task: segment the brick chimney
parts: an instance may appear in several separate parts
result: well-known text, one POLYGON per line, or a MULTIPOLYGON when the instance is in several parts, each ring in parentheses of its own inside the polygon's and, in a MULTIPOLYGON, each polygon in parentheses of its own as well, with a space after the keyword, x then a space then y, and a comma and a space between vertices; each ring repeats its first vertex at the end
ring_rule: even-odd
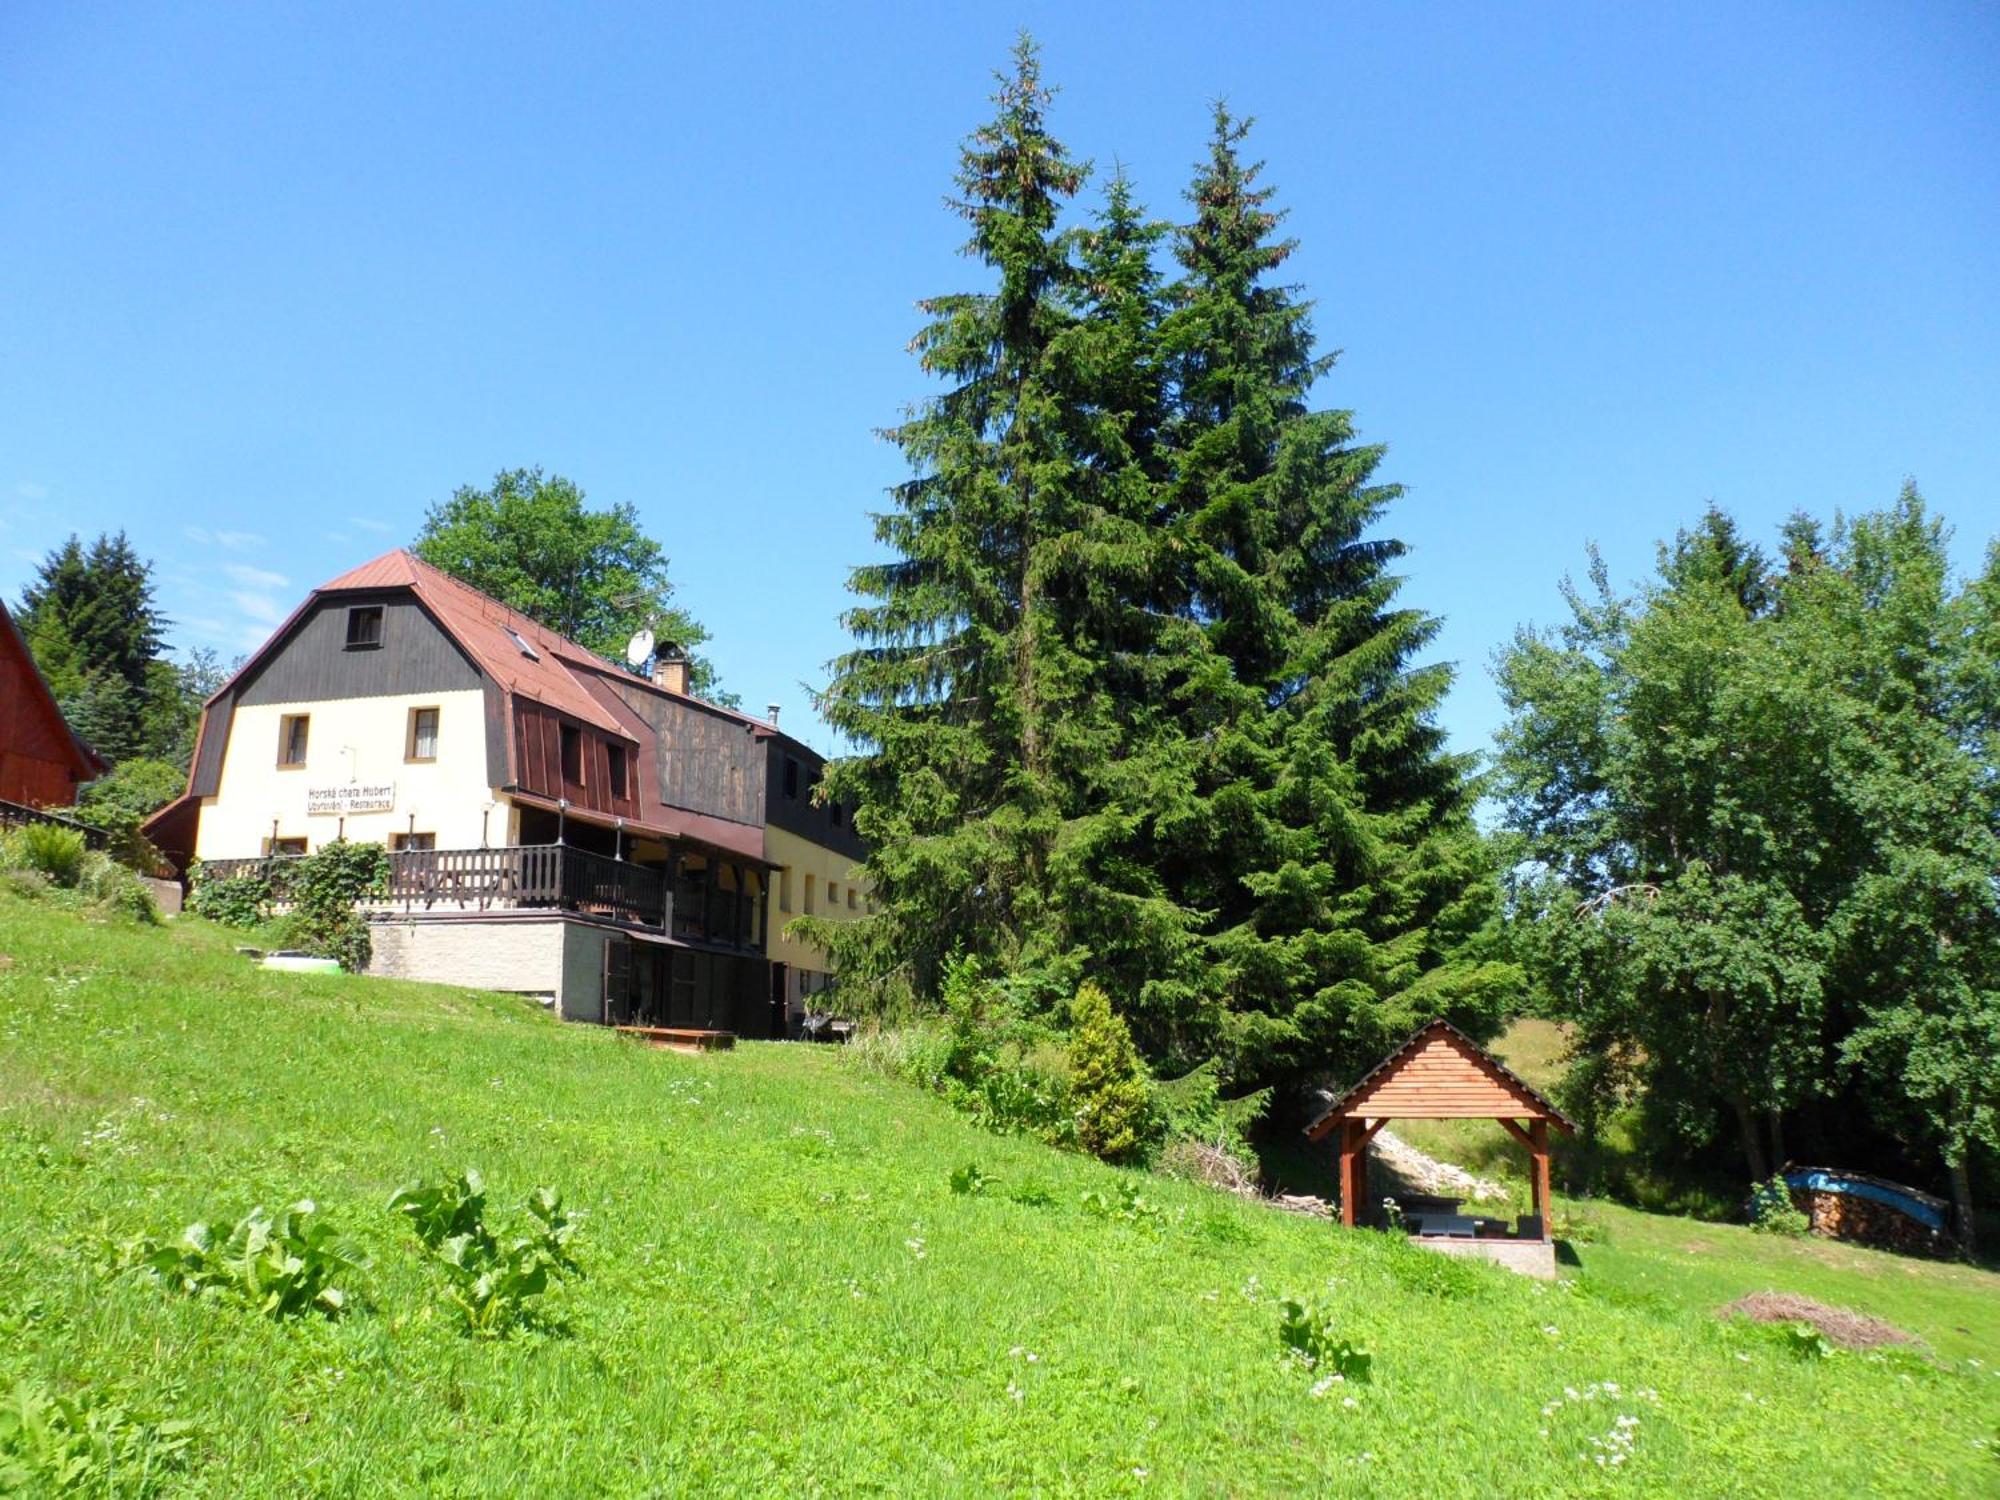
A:
POLYGON ((668 643, 660 649, 656 658, 654 679, 658 685, 674 693, 686 695, 689 691, 689 659, 684 649, 675 643, 668 643))

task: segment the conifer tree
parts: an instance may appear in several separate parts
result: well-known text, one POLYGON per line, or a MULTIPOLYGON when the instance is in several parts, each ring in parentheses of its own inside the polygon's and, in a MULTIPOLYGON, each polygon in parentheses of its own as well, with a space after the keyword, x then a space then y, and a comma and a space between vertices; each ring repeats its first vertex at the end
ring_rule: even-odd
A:
POLYGON ((914 347, 947 388, 890 433, 914 469, 876 530, 895 556, 853 575, 866 602, 845 617, 860 645, 838 661, 822 707, 861 753, 833 769, 827 795, 855 803, 878 907, 875 917, 826 929, 849 982, 897 975, 924 996, 955 949, 990 959, 1051 1009, 1087 978, 1106 987, 1147 1054, 1173 1070, 1220 1054, 1234 1078, 1253 1083, 1353 1060, 1437 1011, 1477 1026, 1514 973, 1509 965, 1450 961, 1488 915, 1494 885, 1470 817, 1466 766, 1445 754, 1433 714, 1449 672, 1411 667, 1435 625, 1393 605, 1398 544, 1369 534, 1395 490, 1372 480, 1381 450, 1356 445, 1347 413, 1310 411, 1306 392, 1332 362, 1313 353, 1308 307, 1266 278, 1290 255, 1226 112, 1194 193, 1198 217, 1177 239, 1183 280, 1165 288, 1155 258, 1163 235, 1117 176, 1093 225, 1065 229, 1061 215, 1086 175, 1048 134, 1034 48, 1024 41, 998 94, 998 115, 965 145, 958 208, 974 227, 967 251, 995 275, 995 290, 933 299, 914 347))
POLYGON ((1190 794, 1162 830, 1161 865, 1181 906, 1204 913, 1205 1008, 1176 1018, 1176 1035, 1149 1038, 1152 1049, 1220 1053, 1239 1081, 1253 1084, 1362 1060, 1434 1014, 1477 1028, 1489 1023, 1518 980, 1512 965, 1480 957, 1474 940, 1491 919, 1494 887, 1487 852, 1471 821, 1470 763, 1447 753, 1435 713, 1451 681, 1449 667, 1414 662, 1437 632, 1433 618, 1395 604, 1403 545, 1375 530, 1400 489, 1375 478, 1384 449, 1357 443, 1350 412, 1311 409, 1308 395, 1335 357, 1315 353, 1309 304, 1272 278, 1293 253, 1259 172, 1239 151, 1249 125, 1218 107, 1208 156, 1188 190, 1195 217, 1175 239, 1181 274, 1162 333, 1174 385, 1162 519, 1180 562, 1162 607, 1178 607, 1202 627, 1208 654, 1185 653, 1186 742, 1197 751, 1190 794))
POLYGON ((102 754, 113 761, 149 750, 147 719, 151 700, 163 690, 158 667, 166 621, 154 602, 151 568, 122 533, 99 536, 87 549, 74 534, 39 565, 35 581, 24 591, 18 622, 42 672, 73 727, 102 754))
POLYGON ((1121 807, 1128 698, 1105 663, 1144 624, 1132 610, 1156 547, 1146 528, 1158 387, 1146 353, 1157 289, 1149 252, 1157 235, 1120 185, 1094 231, 1064 227, 1061 216, 1088 173, 1049 132, 1036 48, 1024 37, 995 98, 997 114, 964 144, 954 208, 972 225, 965 252, 993 274, 993 289, 934 297, 921 305, 931 320, 912 342, 925 371, 948 386, 890 432, 914 470, 876 526, 893 559, 856 570, 850 586, 868 600, 844 617, 859 646, 836 662, 823 711, 862 753, 834 767, 826 795, 857 803, 856 826, 868 839, 877 914, 838 934, 843 973, 852 980, 898 976, 926 995, 953 950, 994 957, 1053 1002, 1066 1001, 1092 952, 1135 942, 1172 943, 1181 923, 1122 852, 1130 827, 1121 807))

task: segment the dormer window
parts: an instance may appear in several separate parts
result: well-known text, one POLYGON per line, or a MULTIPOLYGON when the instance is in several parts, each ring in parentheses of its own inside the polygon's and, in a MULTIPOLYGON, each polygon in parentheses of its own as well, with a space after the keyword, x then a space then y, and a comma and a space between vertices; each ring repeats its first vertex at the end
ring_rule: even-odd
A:
POLYGON ((346 650, 377 649, 382 645, 384 609, 381 605, 354 606, 347 611, 346 650))

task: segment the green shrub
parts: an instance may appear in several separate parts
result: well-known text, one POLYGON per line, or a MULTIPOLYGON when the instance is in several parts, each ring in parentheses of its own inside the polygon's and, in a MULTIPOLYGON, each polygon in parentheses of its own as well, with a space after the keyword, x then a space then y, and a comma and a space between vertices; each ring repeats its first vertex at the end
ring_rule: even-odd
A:
POLYGON ((1154 1104, 1152 1084, 1124 1022, 1113 1010, 1105 993, 1093 983, 1081 985, 1071 1005, 1071 1030, 1068 1049, 1078 1145, 1109 1162, 1134 1162, 1146 1157, 1158 1140, 1160 1120, 1154 1104))
POLYGON ((1015 1185, 1008 1193, 1009 1199, 1018 1204, 1031 1207, 1053 1207, 1057 1201, 1055 1194, 1046 1184, 1036 1179, 1029 1179, 1015 1185))
POLYGON ((54 1395, 23 1380, 0 1403, 0 1495, 137 1494, 148 1492, 147 1479, 177 1468, 192 1440, 192 1423, 165 1420, 130 1409, 88 1389, 70 1397, 54 1395))
POLYGON ((88 849, 83 835, 75 830, 49 823, 29 823, 7 835, 5 858, 11 866, 41 873, 58 887, 74 888, 81 878, 88 849))
POLYGON ((188 912, 231 927, 248 928, 259 926, 269 919, 273 897, 272 883, 267 873, 262 872, 225 878, 212 877, 198 861, 189 871, 190 889, 187 905, 188 912))
POLYGON ((17 897, 28 900, 39 900, 45 898, 53 888, 47 876, 38 871, 8 866, 0 866, 0 888, 17 897))
POLYGON ((1273 1095, 1269 1087, 1232 1100, 1221 1097, 1218 1062, 1210 1058, 1179 1078, 1157 1082, 1154 1095, 1169 1139, 1193 1141, 1216 1147, 1243 1161, 1254 1159, 1247 1132, 1265 1112, 1273 1095))
POLYGON ((388 1204, 390 1211, 404 1218, 450 1279, 447 1296, 461 1316, 466 1331, 481 1338, 498 1338, 533 1319, 532 1300, 546 1292, 552 1276, 583 1274, 569 1247, 577 1225, 554 1188, 537 1188, 524 1205, 531 1221, 522 1232, 502 1241, 485 1222, 485 1187, 478 1171, 469 1168, 457 1177, 434 1183, 415 1182, 397 1191, 388 1204))
POLYGON ((950 1189, 954 1194, 964 1196, 982 1196, 994 1180, 976 1164, 968 1164, 951 1172, 949 1180, 950 1189))
POLYGON ((141 756, 121 761, 111 772, 82 788, 69 815, 106 833, 109 852, 120 863, 142 873, 155 873, 166 863, 160 851, 143 835, 142 823, 157 810, 181 795, 187 784, 187 773, 170 762, 141 756))
POLYGON ((943 1018, 870 1034, 856 1049, 864 1063, 894 1074, 938 1094, 997 1134, 1030 1136, 1056 1146, 1075 1146, 1075 1129, 1066 1056, 1057 1033, 1026 1013, 1019 997, 1006 986, 986 978, 977 960, 961 959, 948 964, 942 989, 943 1018))
POLYGON ((372 949, 367 920, 355 908, 360 901, 386 893, 389 865, 382 845, 336 840, 288 866, 286 885, 294 906, 286 922, 287 944, 317 956, 336 959, 349 973, 366 969, 372 949))
POLYGON ((1372 1355, 1367 1349, 1349 1339, 1338 1336, 1330 1319, 1317 1313, 1308 1305, 1297 1299, 1288 1298, 1280 1300, 1281 1320, 1278 1332, 1281 1345, 1306 1368, 1330 1376, 1337 1375, 1343 1380, 1365 1383, 1371 1380, 1372 1355))
POLYGON ((157 903, 152 894, 134 871, 108 855, 94 852, 87 857, 79 885, 95 904, 108 913, 145 925, 159 925, 162 919, 157 903))
POLYGON ((1081 1195, 1080 1206, 1084 1212, 1093 1216, 1153 1228, 1162 1227, 1166 1218, 1158 1205, 1145 1198, 1130 1180, 1119 1182, 1115 1202, 1100 1190, 1088 1190, 1081 1195))
POLYGON ((60 826, 36 824, 17 829, 0 838, 0 883, 11 893, 29 900, 46 900, 75 911, 95 911, 151 926, 161 921, 156 901, 137 876, 107 854, 88 849, 78 833, 60 826))
POLYGON ((1758 1232, 1796 1238, 1806 1236, 1811 1231, 1811 1219, 1806 1213, 1796 1207, 1791 1197, 1789 1187, 1781 1176, 1774 1176, 1753 1189, 1750 1207, 1752 1228, 1758 1232))
POLYGON ((144 1238, 127 1246, 126 1263, 149 1271, 170 1289, 189 1296, 230 1295, 276 1321, 316 1311, 333 1318, 347 1306, 347 1293, 334 1283, 360 1274, 366 1267, 361 1253, 338 1240, 329 1226, 317 1218, 315 1203, 304 1199, 283 1209, 274 1219, 259 1206, 238 1221, 219 1245, 208 1222, 190 1224, 175 1243, 163 1245, 144 1238))

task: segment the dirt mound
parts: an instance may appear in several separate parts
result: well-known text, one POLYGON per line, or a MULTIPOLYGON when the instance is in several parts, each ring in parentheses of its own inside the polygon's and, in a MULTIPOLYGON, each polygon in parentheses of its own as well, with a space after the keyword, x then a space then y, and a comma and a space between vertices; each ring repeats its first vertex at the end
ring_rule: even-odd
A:
POLYGON ((1759 1323, 1805 1323, 1812 1326, 1831 1343, 1844 1349, 1863 1349, 1892 1344, 1914 1345, 1920 1341, 1915 1336, 1875 1317, 1822 1304, 1810 1298, 1790 1293, 1764 1292, 1744 1296, 1720 1309, 1719 1316, 1740 1316, 1759 1323))

